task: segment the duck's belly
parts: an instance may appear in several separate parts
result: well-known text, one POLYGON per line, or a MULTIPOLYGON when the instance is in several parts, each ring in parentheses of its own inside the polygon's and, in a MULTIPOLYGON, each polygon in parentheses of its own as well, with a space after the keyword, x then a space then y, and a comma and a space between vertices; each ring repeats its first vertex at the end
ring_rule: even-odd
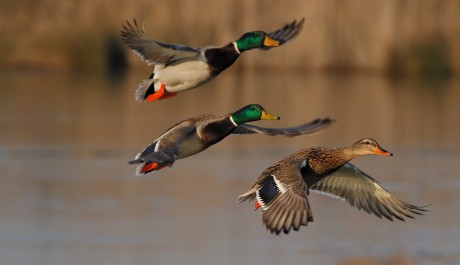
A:
POLYGON ((179 148, 179 154, 177 158, 178 159, 184 158, 193 155, 202 151, 207 148, 200 141, 197 135, 193 134, 192 136, 186 138, 181 144, 179 148))
POLYGON ((187 61, 175 65, 173 64, 155 73, 154 79, 155 85, 155 90, 158 90, 161 83, 165 84, 165 89, 169 92, 178 92, 186 90, 195 88, 212 79, 209 69, 207 64, 201 61, 187 61))

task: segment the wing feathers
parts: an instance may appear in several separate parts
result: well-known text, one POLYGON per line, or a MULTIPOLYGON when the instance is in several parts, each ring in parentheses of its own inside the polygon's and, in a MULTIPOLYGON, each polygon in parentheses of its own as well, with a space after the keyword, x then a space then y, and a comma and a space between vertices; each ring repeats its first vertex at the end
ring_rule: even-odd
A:
POLYGON ((390 220, 394 218, 404 221, 405 218, 414 218, 414 214, 421 215, 425 210, 421 207, 409 204, 398 199, 391 193, 382 187, 372 178, 348 162, 347 164, 342 167, 313 185, 310 189, 332 194, 340 197, 344 199, 351 205, 357 208, 373 214, 379 217, 384 217, 390 220))
POLYGON ((138 23, 134 18, 133 23, 128 22, 122 27, 121 36, 122 41, 130 48, 144 61, 149 64, 169 64, 176 60, 195 57, 200 54, 199 50, 183 45, 171 44, 167 44, 156 41, 146 36, 142 23, 138 23))
POLYGON ((159 137, 151 144, 146 147, 146 148, 136 155, 135 159, 129 162, 130 164, 139 163, 158 163, 158 168, 160 168, 167 165, 170 166, 174 163, 179 154, 181 144, 186 138, 190 136, 195 130, 196 119, 188 119, 177 123, 170 128, 159 137))
POLYGON ((254 125, 246 124, 239 125, 232 133, 235 134, 252 134, 256 133, 263 134, 271 136, 278 136, 280 135, 289 137, 293 137, 301 135, 306 135, 315 133, 327 127, 336 121, 329 118, 319 118, 312 121, 298 125, 298 126, 282 128, 269 128, 259 127, 254 125))
POLYGON ((298 189, 296 185, 291 187, 287 187, 285 193, 280 193, 278 197, 272 200, 267 209, 263 211, 262 218, 264 224, 272 233, 279 234, 282 230, 286 235, 290 230, 292 228, 297 231, 301 225, 305 225, 312 220, 310 209, 305 192, 302 193, 302 188, 298 189))

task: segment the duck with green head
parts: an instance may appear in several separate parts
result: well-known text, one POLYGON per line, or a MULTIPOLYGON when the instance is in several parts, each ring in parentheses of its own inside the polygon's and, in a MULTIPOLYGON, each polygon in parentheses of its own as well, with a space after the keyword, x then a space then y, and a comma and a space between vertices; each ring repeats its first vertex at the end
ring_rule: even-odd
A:
POLYGON ((235 62, 241 53, 253 49, 260 49, 265 50, 282 45, 294 37, 301 31, 304 22, 304 18, 299 21, 294 21, 275 31, 270 33, 266 33, 262 31, 255 31, 246 33, 237 40, 229 43, 223 46, 212 46, 197 48, 192 48, 184 45, 172 44, 166 44, 152 39, 146 36, 142 25, 135 20, 132 23, 128 22, 123 27, 121 34, 122 41, 138 55, 145 62, 150 65, 154 65, 153 73, 138 86, 135 93, 136 100, 143 102, 148 102, 160 99, 165 99, 174 96, 179 92, 195 88, 207 82, 215 77, 235 62))
POLYGON ((198 153, 219 142, 230 134, 252 134, 257 133, 272 136, 281 135, 290 137, 301 135, 310 134, 321 130, 334 122, 334 120, 327 118, 319 119, 293 127, 283 128, 265 128, 246 124, 244 123, 260 120, 278 120, 279 117, 268 112, 261 106, 257 104, 250 104, 233 113, 221 116, 217 116, 205 114, 189 118, 179 122, 168 129, 151 144, 135 156, 135 159, 129 162, 131 164, 140 164, 137 169, 136 174, 143 175, 161 169, 166 166, 172 166, 175 160, 184 158, 198 153))

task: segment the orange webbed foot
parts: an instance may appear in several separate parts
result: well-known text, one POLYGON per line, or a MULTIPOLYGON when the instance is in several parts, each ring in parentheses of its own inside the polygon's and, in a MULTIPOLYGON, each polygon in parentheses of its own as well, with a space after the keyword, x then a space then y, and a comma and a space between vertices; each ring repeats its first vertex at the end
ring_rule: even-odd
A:
POLYGON ((254 205, 254 211, 258 210, 260 207, 261 206, 259 202, 257 200, 254 205))
POLYGON ((153 171, 157 171, 162 169, 166 167, 168 165, 166 164, 160 164, 153 162, 149 163, 146 163, 142 168, 140 171, 141 174, 146 174, 153 171))
POLYGON ((160 85, 160 89, 154 93, 150 95, 149 95, 145 98, 146 102, 150 102, 156 100, 161 100, 169 98, 174 96, 178 93, 172 92, 173 93, 169 93, 165 90, 165 86, 162 82, 160 85))
POLYGON ((142 168, 140 172, 140 173, 144 174, 155 170, 159 170, 156 168, 158 167, 158 163, 146 163, 142 168))
POLYGON ((167 92, 163 95, 164 96, 158 99, 161 100, 173 97, 177 95, 177 92, 170 92, 172 93, 167 92))

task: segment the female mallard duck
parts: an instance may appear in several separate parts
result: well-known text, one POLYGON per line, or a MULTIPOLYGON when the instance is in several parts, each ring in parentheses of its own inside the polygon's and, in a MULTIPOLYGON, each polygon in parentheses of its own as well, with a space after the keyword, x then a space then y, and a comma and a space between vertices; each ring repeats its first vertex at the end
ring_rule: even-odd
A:
POLYGON ((255 31, 246 33, 237 40, 224 46, 213 46, 198 48, 193 48, 183 45, 161 43, 146 36, 144 32, 143 25, 134 20, 132 24, 128 22, 123 27, 121 34, 122 41, 147 63, 154 66, 153 72, 150 77, 138 85, 135 95, 136 100, 143 102, 148 102, 159 99, 165 99, 174 96, 179 92, 186 90, 196 88, 215 77, 224 70, 233 64, 242 52, 257 48, 265 50, 274 47, 282 45, 297 35, 303 27, 304 19, 297 22, 295 21, 286 25, 282 28, 268 34, 262 31, 255 31))
POLYGON ((374 139, 365 138, 360 140, 349 147, 337 148, 326 148, 320 147, 303 149, 290 155, 263 171, 253 187, 247 192, 239 197, 239 202, 256 199, 255 209, 262 208, 262 220, 266 227, 273 233, 278 234, 282 231, 287 234, 292 227, 296 232, 303 225, 313 221, 312 213, 307 196, 310 190, 345 200, 351 205, 381 218, 382 216, 390 220, 394 217, 404 221, 404 217, 413 218, 412 214, 421 214, 425 210, 420 207, 409 204, 398 199, 393 194, 381 187, 377 181, 348 162, 357 157, 372 154, 386 156, 392 156, 392 154, 380 147, 374 139))
POLYGON ((211 115, 202 115, 190 118, 177 123, 170 128, 142 151, 136 155, 135 159, 129 162, 131 164, 140 164, 137 169, 136 174, 143 175, 173 164, 175 160, 191 156, 204 150, 220 141, 230 134, 247 134, 258 133, 273 136, 278 135, 291 136, 295 136, 314 133, 330 125, 334 121, 328 118, 324 119, 319 119, 295 127, 285 128, 264 128, 251 125, 247 125, 242 123, 260 120, 276 120, 280 118, 267 112, 266 112, 262 106, 255 104, 250 104, 233 113, 218 117, 211 115))

